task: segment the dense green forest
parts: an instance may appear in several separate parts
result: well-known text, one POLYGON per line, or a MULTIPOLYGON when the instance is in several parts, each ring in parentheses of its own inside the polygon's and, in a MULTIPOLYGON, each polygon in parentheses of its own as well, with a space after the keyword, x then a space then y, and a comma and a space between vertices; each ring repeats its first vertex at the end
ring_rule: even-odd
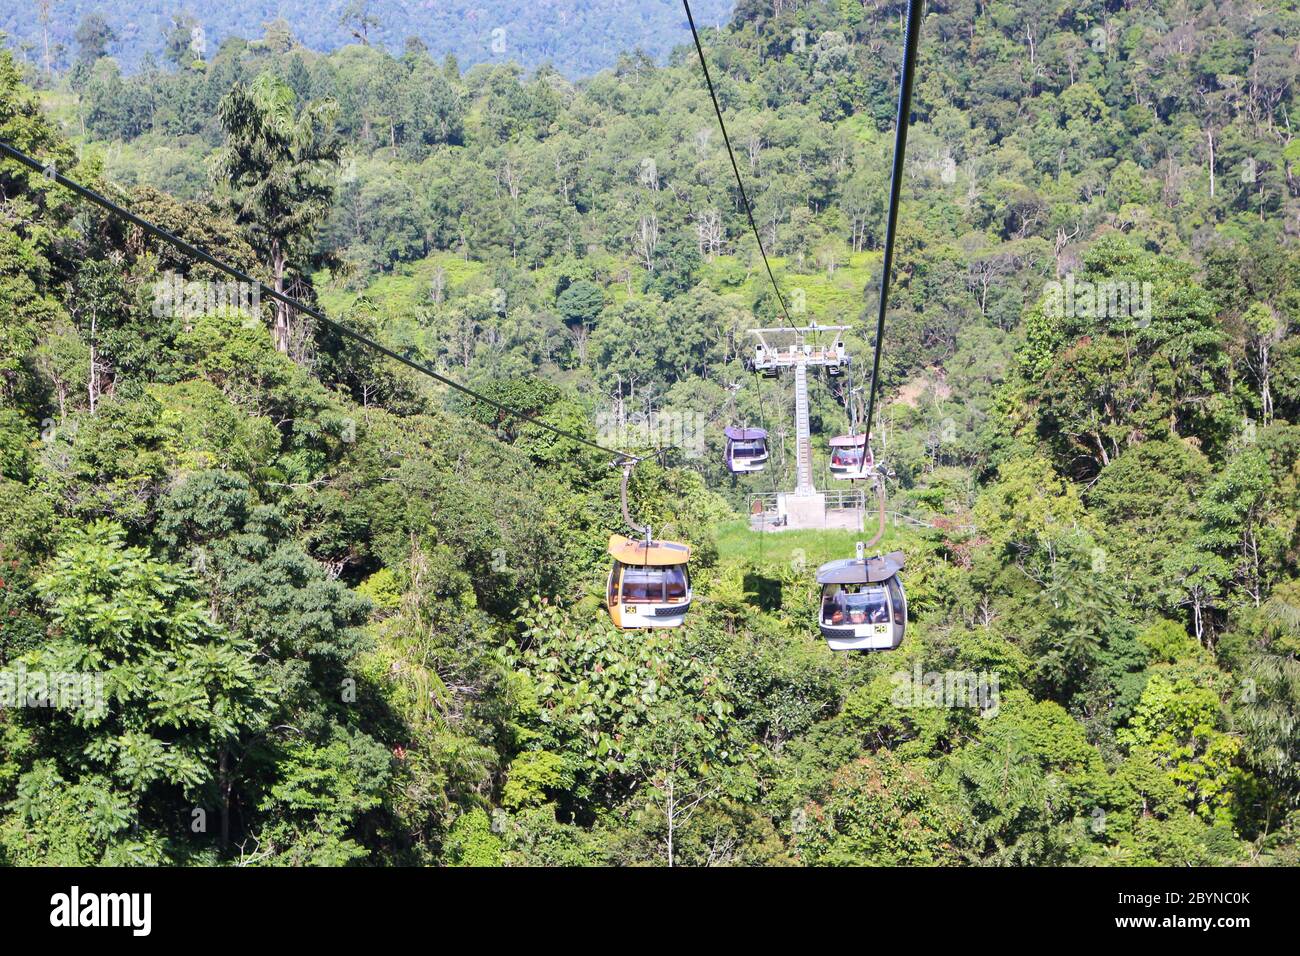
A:
MULTIPOLYGON (((645 418, 684 425, 697 440, 635 470, 632 506, 659 533, 691 543, 696 600, 682 629, 618 632, 602 607, 608 533, 623 528, 610 456, 502 416, 267 300, 247 303, 216 274, 11 160, 0 162, 0 657, 7 673, 102 675, 103 707, 0 707, 0 862, 8 864, 856 865, 1300 864, 1300 219, 1300 7, 1185 0, 933 0, 924 24, 876 431, 891 472, 889 545, 906 548, 911 619, 905 644, 889 654, 832 654, 817 633, 816 563, 853 554, 852 532, 750 532, 746 495, 791 485, 790 383, 746 374, 747 329, 778 317, 687 32, 664 66, 632 51, 588 79, 488 62, 466 70, 418 41, 313 52, 285 33, 225 42, 209 58, 123 73, 94 29, 59 71, 0 50, 0 138, 349 325, 543 420, 619 447, 653 445, 645 418), (774 468, 738 479, 720 465, 721 426, 741 420, 773 430, 774 468)), ((761 234, 791 308, 803 319, 853 324, 848 345, 865 360, 877 296, 904 5, 833 0, 740 0, 729 26, 702 36, 761 234)), ((826 437, 847 429, 848 384, 813 381, 817 481, 825 485, 826 437)))
MULTIPOLYGON (((0 4, 0 30, 10 35, 19 54, 43 72, 55 73, 73 64, 87 38, 101 38, 107 51, 127 70, 152 69, 167 61, 184 66, 209 60, 223 43, 248 38, 264 25, 277 44, 291 32, 298 43, 324 53, 354 42, 400 52, 409 37, 418 37, 467 64, 515 62, 528 69, 548 64, 570 77, 586 76, 613 65, 621 53, 637 48, 660 60, 681 41, 687 22, 679 0, 423 0, 233 0, 213 6, 177 0, 133 0, 129 3, 107 4, 100 0, 25 0, 0 4)), ((703 24, 724 25, 734 4, 733 0, 696 0, 692 10, 703 24)))

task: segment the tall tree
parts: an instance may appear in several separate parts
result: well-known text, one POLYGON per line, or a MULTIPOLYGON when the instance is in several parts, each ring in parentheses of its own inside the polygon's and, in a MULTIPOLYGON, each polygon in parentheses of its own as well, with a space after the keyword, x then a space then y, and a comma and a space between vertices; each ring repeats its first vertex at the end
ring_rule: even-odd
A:
MULTIPOLYGON (((315 228, 327 218, 332 203, 333 185, 326 171, 339 160, 339 144, 333 133, 334 104, 330 101, 312 102, 297 110, 294 92, 278 77, 264 72, 249 86, 237 83, 221 101, 219 115, 227 142, 218 159, 219 174, 231 190, 238 221, 247 228, 255 246, 262 252, 276 292, 283 293, 290 263, 310 252, 315 228)), ((288 354, 292 341, 290 307, 277 300, 274 304, 273 336, 277 349, 288 354)))
POLYGON ((90 13, 83 17, 74 35, 78 48, 77 60, 81 63, 90 64, 107 54, 107 45, 117 40, 117 34, 99 13, 90 13))

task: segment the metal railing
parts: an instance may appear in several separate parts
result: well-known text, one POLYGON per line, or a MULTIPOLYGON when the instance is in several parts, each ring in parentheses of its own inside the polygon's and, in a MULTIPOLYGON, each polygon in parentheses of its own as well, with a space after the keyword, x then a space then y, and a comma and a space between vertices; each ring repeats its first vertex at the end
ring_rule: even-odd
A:
MULTIPOLYGON (((776 526, 779 522, 778 497, 790 492, 755 492, 748 495, 750 523, 758 527, 776 526)), ((823 492, 828 510, 866 509, 865 491, 861 489, 831 490, 823 492)), ((886 517, 895 528, 901 524, 933 530, 943 530, 931 521, 923 520, 895 510, 886 510, 886 517)), ((949 530, 975 534, 979 530, 973 525, 954 525, 949 530)))
POLYGON ((865 490, 856 488, 843 490, 829 490, 824 492, 828 509, 832 508, 845 510, 865 508, 865 490))
MULTIPOLYGON (((760 519, 767 524, 775 524, 779 515, 778 499, 782 495, 794 494, 791 492, 755 492, 748 495, 750 520, 760 519)), ((861 489, 847 489, 817 492, 824 497, 827 510, 858 510, 865 509, 865 492, 861 489)))
POLYGON ((903 513, 890 510, 885 513, 896 528, 900 523, 933 530, 949 530, 967 533, 974 533, 978 531, 977 527, 971 524, 951 525, 946 529, 930 521, 925 521, 903 513))

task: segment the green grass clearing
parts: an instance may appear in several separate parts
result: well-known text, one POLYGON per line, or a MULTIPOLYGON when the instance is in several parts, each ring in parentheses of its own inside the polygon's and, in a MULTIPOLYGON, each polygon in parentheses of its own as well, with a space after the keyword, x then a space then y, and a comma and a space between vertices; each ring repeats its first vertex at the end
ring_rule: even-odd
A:
MULTIPOLYGON (((747 518, 720 524, 716 538, 720 561, 736 560, 753 565, 790 563, 796 556, 796 552, 802 551, 804 564, 812 569, 827 561, 854 556, 856 541, 867 541, 874 532, 874 525, 861 533, 852 531, 810 529, 779 532, 756 532, 749 528, 747 518)), ((887 524, 885 535, 871 553, 907 548, 908 544, 918 541, 914 530, 887 524)))

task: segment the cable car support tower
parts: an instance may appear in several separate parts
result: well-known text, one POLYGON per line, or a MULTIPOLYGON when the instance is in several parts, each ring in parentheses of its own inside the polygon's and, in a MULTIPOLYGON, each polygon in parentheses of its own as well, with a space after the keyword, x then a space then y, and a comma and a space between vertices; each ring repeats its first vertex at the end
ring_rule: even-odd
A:
POLYGON ((816 489, 813 479, 808 391, 808 369, 824 368, 829 376, 839 375, 852 362, 842 337, 850 326, 819 326, 815 322, 803 327, 789 326, 748 330, 758 341, 751 363, 753 370, 769 378, 776 378, 786 371, 793 371, 795 397, 796 487, 792 492, 750 496, 760 506, 751 508, 754 527, 762 530, 792 530, 808 528, 838 528, 861 531, 863 524, 863 493, 859 490, 827 494, 816 489))

